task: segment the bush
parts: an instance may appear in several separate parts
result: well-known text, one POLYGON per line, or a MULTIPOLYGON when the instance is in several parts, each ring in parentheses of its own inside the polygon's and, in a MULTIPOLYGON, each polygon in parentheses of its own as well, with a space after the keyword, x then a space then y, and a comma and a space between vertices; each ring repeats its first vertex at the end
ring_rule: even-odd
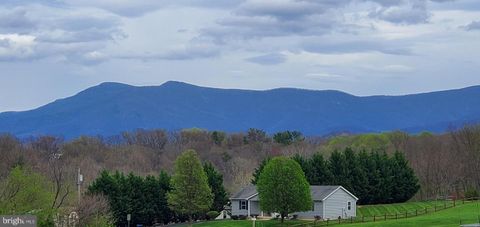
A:
POLYGON ((298 219, 298 215, 294 214, 293 216, 292 214, 291 220, 297 220, 298 219))
POLYGON ((212 220, 219 216, 219 212, 215 211, 211 211, 207 212, 206 216, 207 220, 212 220))
POLYGON ((246 220, 247 218, 247 216, 245 215, 239 215, 238 218, 240 220, 246 220))
POLYGON ((233 220, 237 220, 240 218, 236 215, 232 215, 231 218, 233 220))
POLYGON ((477 189, 476 191, 476 189, 472 187, 473 188, 468 188, 465 192, 465 198, 470 200, 474 200, 479 199, 479 193, 477 189))

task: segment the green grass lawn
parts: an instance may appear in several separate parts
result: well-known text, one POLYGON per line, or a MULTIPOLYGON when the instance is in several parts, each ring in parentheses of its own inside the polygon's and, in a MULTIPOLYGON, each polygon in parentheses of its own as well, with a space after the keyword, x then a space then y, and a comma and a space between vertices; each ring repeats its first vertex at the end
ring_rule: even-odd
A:
MULTIPOLYGON (((248 220, 229 220, 225 221, 214 221, 195 224, 194 227, 252 227, 253 225, 252 221, 248 220)), ((282 226, 279 220, 265 220, 261 221, 256 221, 256 227, 273 227, 282 226)), ((285 222, 283 226, 288 226, 292 227, 297 226, 299 227, 306 223, 311 223, 311 221, 289 221, 285 221, 285 222)))
MULTIPOLYGON (((377 216, 381 216, 387 214, 387 215, 404 214, 405 212, 414 213, 417 209, 420 213, 425 212, 425 207, 429 212, 433 212, 435 209, 435 205, 440 209, 444 207, 444 205, 451 206, 453 205, 453 201, 427 201, 425 202, 411 202, 394 204, 378 205, 372 205, 358 206, 357 211, 357 216, 367 216, 369 217, 374 215, 377 216)), ((459 203, 457 200, 457 204, 459 203)))
MULTIPOLYGON (((391 220, 365 223, 345 224, 339 225, 338 223, 330 226, 346 227, 350 226, 351 227, 402 227, 419 226, 423 227, 438 226, 438 227, 457 226, 462 222, 464 224, 477 222, 478 216, 480 213, 480 201, 468 202, 464 204, 458 203, 456 207, 443 210, 405 219, 391 220)), ((372 205, 359 207, 358 213, 362 212, 362 214, 369 215, 377 215, 389 212, 388 214, 393 214, 397 212, 401 213, 406 211, 411 212, 417 209, 434 209, 435 204, 443 206, 443 202, 407 202, 409 203, 382 205, 372 205)), ((252 221, 246 220, 229 220, 225 221, 213 221, 195 224, 194 227, 247 227, 252 226, 252 221)), ((313 226, 312 221, 286 221, 283 226, 302 227, 313 226)), ((272 227, 281 226, 280 221, 274 220, 269 220, 267 221, 257 221, 257 227, 272 227)), ((321 226, 325 225, 317 225, 321 226)))
POLYGON ((469 203, 457 205, 455 208, 451 208, 421 216, 404 219, 381 221, 373 223, 351 224, 334 225, 340 227, 348 227, 346 226, 355 227, 412 227, 416 226, 427 227, 457 227, 461 224, 476 223, 478 222, 478 217, 480 214, 480 202, 469 202, 469 203))

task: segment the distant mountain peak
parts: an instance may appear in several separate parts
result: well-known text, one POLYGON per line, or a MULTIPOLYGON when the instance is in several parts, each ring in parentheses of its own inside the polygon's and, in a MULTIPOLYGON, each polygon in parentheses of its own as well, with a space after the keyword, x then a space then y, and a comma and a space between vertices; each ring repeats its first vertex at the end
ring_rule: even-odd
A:
POLYGON ((258 91, 234 89, 223 89, 203 87, 177 81, 169 81, 159 86, 135 86, 113 82, 106 82, 85 90, 71 97, 59 100, 31 111, 0 113, 0 133, 7 132, 22 137, 46 134, 72 138, 82 135, 97 135, 108 136, 131 130, 142 128, 147 129, 160 128, 168 130, 178 130, 186 128, 201 128, 209 130, 220 130, 228 132, 246 131, 250 128, 258 128, 270 133, 286 130, 298 130, 307 135, 326 135, 338 132, 362 133, 367 132, 380 132, 394 130, 404 130, 408 132, 430 131, 443 132, 449 127, 480 121, 480 87, 476 86, 462 89, 401 96, 378 96, 356 97, 343 92, 332 90, 321 91, 286 88, 258 91))

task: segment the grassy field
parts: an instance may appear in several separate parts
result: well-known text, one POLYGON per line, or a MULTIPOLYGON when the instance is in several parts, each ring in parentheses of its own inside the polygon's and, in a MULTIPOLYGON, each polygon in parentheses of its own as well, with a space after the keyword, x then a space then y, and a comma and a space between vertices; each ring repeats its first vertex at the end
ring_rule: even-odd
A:
POLYGON ((464 224, 473 223, 478 223, 478 217, 480 214, 480 205, 478 202, 472 203, 467 203, 463 205, 459 205, 454 208, 447 209, 433 213, 412 218, 395 220, 381 221, 374 223, 350 224, 334 225, 340 227, 348 227, 346 226, 355 227, 412 227, 416 226, 427 227, 458 227, 460 223, 464 224))
POLYGON ((427 208, 427 212, 431 212, 435 211, 435 205, 441 210, 445 205, 449 207, 453 206, 453 201, 428 201, 426 202, 411 202, 394 204, 380 205, 372 205, 358 206, 357 212, 357 216, 374 216, 372 215, 381 216, 387 214, 387 215, 404 214, 406 211, 413 214, 416 210, 423 214, 427 208))
MULTIPOLYGON (((420 226, 425 227, 436 226, 440 227, 459 226, 460 222, 464 224, 477 222, 478 216, 480 213, 480 202, 469 202, 465 204, 457 203, 456 207, 443 210, 405 219, 391 220, 365 223, 345 224, 330 224, 330 226, 347 227, 387 227, 420 226)), ((412 202, 411 203, 382 205, 375 205, 359 207, 359 212, 370 215, 384 214, 387 210, 391 214, 408 211, 409 212, 416 209, 434 209, 435 204, 443 206, 443 203, 427 202, 412 202)), ((252 226, 252 221, 246 220, 229 220, 227 221, 215 221, 200 223, 193 225, 196 227, 247 227, 252 226)), ((302 227, 313 226, 312 221, 288 221, 282 226, 302 227)), ((257 221, 257 227, 272 227, 281 226, 280 221, 271 220, 267 221, 257 221)), ((319 226, 326 226, 324 225, 316 225, 319 226)))

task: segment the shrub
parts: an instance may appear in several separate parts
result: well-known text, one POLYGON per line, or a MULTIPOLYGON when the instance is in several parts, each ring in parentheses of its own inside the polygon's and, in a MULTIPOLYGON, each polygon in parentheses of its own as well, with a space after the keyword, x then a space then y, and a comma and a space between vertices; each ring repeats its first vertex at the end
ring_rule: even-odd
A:
POLYGON ((465 192, 465 198, 467 199, 476 200, 474 199, 479 199, 479 194, 478 190, 474 189, 476 188, 470 187, 472 188, 468 188, 465 192))
POLYGON ((240 217, 236 215, 232 215, 231 218, 233 220, 238 220, 239 218, 240 217))
POLYGON ((292 214, 291 220, 297 220, 298 219, 298 215, 294 214, 293 216, 292 214))
POLYGON ((207 220, 212 220, 219 216, 219 212, 215 211, 211 211, 207 212, 206 216, 207 220))
POLYGON ((240 220, 246 220, 247 218, 247 216, 245 215, 239 215, 238 218, 240 220))

